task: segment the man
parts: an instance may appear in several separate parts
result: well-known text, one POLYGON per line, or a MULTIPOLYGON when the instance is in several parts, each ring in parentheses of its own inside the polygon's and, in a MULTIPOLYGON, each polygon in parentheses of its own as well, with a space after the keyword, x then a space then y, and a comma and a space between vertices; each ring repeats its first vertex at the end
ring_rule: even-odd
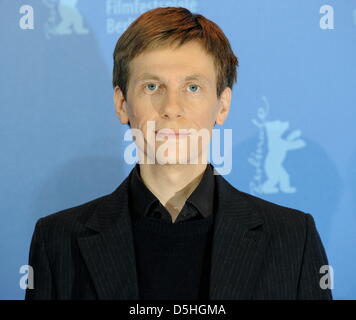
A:
POLYGON ((207 141, 197 139, 200 131, 211 132, 215 124, 222 126, 229 112, 232 86, 236 79, 237 60, 226 37, 218 26, 200 15, 193 14, 184 8, 159 8, 146 12, 130 25, 118 41, 114 53, 113 83, 116 112, 122 124, 128 124, 133 132, 143 133, 136 141, 141 160, 113 193, 76 207, 53 214, 38 220, 32 240, 29 260, 34 272, 34 289, 26 289, 26 299, 333 299, 330 290, 321 285, 320 267, 329 264, 312 216, 303 212, 268 202, 240 191, 232 186, 207 163, 207 141))

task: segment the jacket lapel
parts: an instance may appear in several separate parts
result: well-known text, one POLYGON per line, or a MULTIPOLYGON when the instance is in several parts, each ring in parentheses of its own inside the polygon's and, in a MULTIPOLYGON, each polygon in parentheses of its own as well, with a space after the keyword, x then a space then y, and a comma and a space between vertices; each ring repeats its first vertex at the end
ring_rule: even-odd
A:
POLYGON ((115 299, 119 300, 138 299, 138 288, 136 270, 136 265, 132 230, 128 204, 128 178, 117 188, 117 189, 100 203, 86 223, 86 227, 99 233, 89 236, 78 238, 78 243, 82 254, 87 265, 96 289, 98 299, 115 299))
MULTIPOLYGON (((233 187, 219 175, 215 175, 217 194, 215 207, 216 211, 212 249, 209 294, 209 299, 213 300, 230 299, 251 299, 255 282, 262 264, 270 233, 262 227, 264 222, 257 210, 244 193, 239 191, 233 187)), ((128 176, 119 187, 96 207, 93 213, 86 223, 87 227, 97 232, 93 235, 77 238, 79 246, 94 283, 99 299, 114 299, 123 300, 139 298, 133 235, 128 203, 128 176)))
POLYGON ((271 234, 262 228, 264 222, 257 210, 244 193, 234 188, 225 180, 220 175, 216 175, 217 198, 216 211, 216 218, 214 226, 214 232, 212 248, 209 299, 225 299, 230 300, 241 299, 246 300, 251 298, 253 291, 255 282, 258 276, 264 256, 266 247, 271 234))

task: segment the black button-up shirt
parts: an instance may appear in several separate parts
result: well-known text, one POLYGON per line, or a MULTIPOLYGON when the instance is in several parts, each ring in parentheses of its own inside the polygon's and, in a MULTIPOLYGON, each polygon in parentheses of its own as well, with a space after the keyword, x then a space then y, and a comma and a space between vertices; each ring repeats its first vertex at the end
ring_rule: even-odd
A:
MULTIPOLYGON (((213 169, 212 165, 208 163, 202 178, 199 184, 186 201, 182 209, 179 213, 174 223, 184 222, 185 221, 205 218, 213 214, 213 207, 215 182, 213 169)), ((172 222, 171 216, 167 209, 162 205, 158 199, 145 185, 140 175, 140 167, 137 163, 130 177, 130 208, 133 214, 137 217, 148 216, 172 222)))

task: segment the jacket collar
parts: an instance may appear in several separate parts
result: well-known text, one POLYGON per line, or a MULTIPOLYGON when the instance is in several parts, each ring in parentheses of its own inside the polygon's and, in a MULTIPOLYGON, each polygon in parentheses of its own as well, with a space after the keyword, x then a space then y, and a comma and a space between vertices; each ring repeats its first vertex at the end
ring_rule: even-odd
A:
MULTIPOLYGON (((209 299, 249 299, 253 292, 253 287, 263 261, 266 246, 270 237, 269 231, 264 228, 264 221, 259 210, 251 200, 250 196, 238 190, 232 186, 220 175, 215 175, 216 198, 215 205, 215 219, 213 235, 210 276, 209 299)), ((139 299, 136 269, 136 264, 131 221, 129 213, 128 195, 129 175, 114 192, 101 200, 86 223, 86 227, 98 233, 93 235, 78 238, 78 243, 95 285, 99 299, 139 299)))

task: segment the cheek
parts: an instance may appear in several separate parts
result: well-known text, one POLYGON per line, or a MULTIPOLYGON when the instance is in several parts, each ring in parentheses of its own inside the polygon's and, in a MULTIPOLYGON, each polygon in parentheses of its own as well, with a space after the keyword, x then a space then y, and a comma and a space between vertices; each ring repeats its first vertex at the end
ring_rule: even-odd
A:
POLYGON ((128 108, 128 113, 130 120, 131 123, 137 128, 142 128, 148 120, 153 120, 154 114, 155 113, 151 106, 147 103, 143 103, 142 101, 133 101, 128 108))
POLYGON ((205 127, 209 126, 209 124, 214 123, 215 120, 217 115, 218 107, 217 103, 209 101, 209 103, 202 104, 198 105, 191 109, 189 113, 188 113, 191 120, 194 118, 195 123, 198 123, 205 127))

